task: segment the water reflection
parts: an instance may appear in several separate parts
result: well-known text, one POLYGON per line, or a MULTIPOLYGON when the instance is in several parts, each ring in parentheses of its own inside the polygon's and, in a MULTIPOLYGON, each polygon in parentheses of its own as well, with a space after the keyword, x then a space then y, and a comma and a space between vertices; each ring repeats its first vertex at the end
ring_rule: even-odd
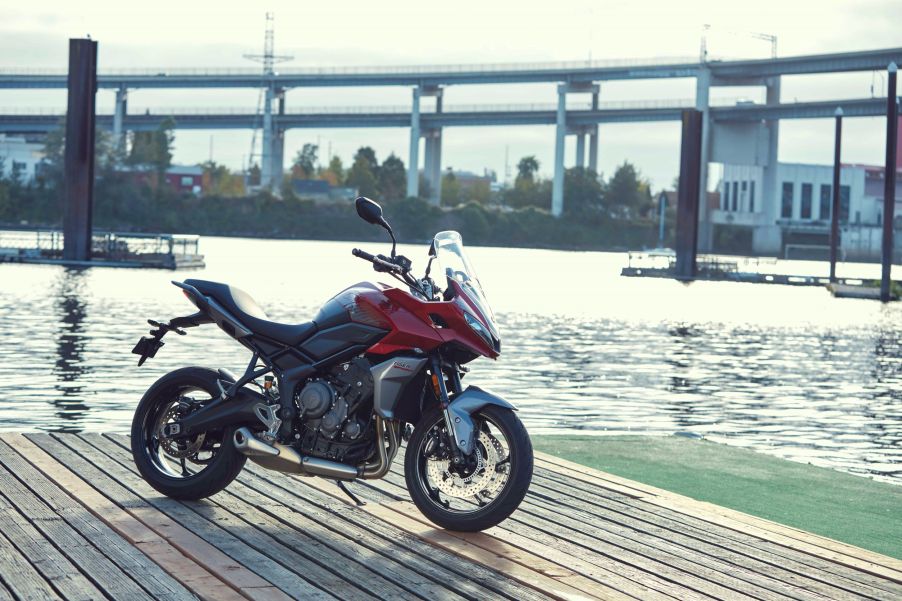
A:
MULTIPOLYGON (((531 433, 632 433, 665 434, 688 430, 718 441, 796 460, 902 482, 902 304, 883 308, 865 301, 837 301, 822 291, 725 283, 684 286, 665 281, 646 281, 618 276, 622 256, 599 253, 567 254, 569 273, 562 268, 561 253, 531 250, 527 261, 510 261, 510 249, 477 249, 476 261, 499 319, 504 351, 499 361, 475 361, 466 381, 490 387, 517 404, 531 433), (575 273, 585 289, 570 295, 575 273), (524 287, 542 272, 542 285, 524 287)), ((159 354, 139 370, 130 351, 138 337, 146 333, 145 318, 168 318, 194 309, 170 283, 172 273, 136 270, 70 270, 49 266, 0 265, 0 430, 127 431, 135 407, 143 392, 164 373, 190 364, 241 370, 247 360, 246 350, 215 328, 194 328, 184 337, 169 339, 159 354)), ((204 239, 209 267, 196 277, 233 283, 253 293, 276 320, 299 322, 309 319, 321 303, 350 282, 371 278, 372 273, 348 257, 348 245, 337 243, 204 239), (300 268, 284 271, 286 259, 300 268)))
POLYGON ((53 372, 56 378, 54 387, 58 393, 53 402, 57 409, 56 415, 64 421, 52 430, 64 432, 76 432, 81 431, 85 415, 91 410, 84 401, 86 375, 91 371, 90 366, 84 357, 88 341, 84 323, 87 316, 87 309, 85 284, 87 269, 67 268, 62 271, 56 286, 56 305, 60 316, 57 333, 57 358, 53 372))

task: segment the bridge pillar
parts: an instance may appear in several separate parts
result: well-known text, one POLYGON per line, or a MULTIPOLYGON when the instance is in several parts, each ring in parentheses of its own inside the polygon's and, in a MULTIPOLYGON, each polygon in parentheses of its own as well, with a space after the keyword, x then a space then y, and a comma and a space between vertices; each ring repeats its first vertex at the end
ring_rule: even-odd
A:
MULTIPOLYGON (((598 146, 599 126, 596 122, 591 128, 589 136, 589 147, 588 168, 597 174, 598 172, 598 146)), ((591 109, 597 112, 599 104, 599 89, 597 85, 592 94, 591 109)))
POLYGON ((711 131, 709 106, 711 81, 711 72, 709 68, 701 67, 696 78, 696 110, 701 112, 701 136, 698 199, 698 249, 702 252, 708 252, 712 251, 713 230, 707 198, 707 187, 709 152, 709 142, 711 131))
POLYGON ((128 91, 123 85, 115 91, 116 93, 113 126, 113 134, 114 144, 117 151, 124 154, 126 147, 126 132, 124 129, 124 119, 127 113, 127 101, 128 91))
MULTIPOLYGON (((272 182, 273 190, 280 194, 281 186, 284 176, 284 142, 285 130, 280 127, 278 122, 273 124, 272 147, 272 182)), ((277 114, 282 117, 285 113, 285 93, 284 89, 278 89, 275 94, 278 104, 277 114)))
POLYGON ((419 194, 419 148, 421 131, 420 124, 420 104, 421 88, 418 86, 413 88, 411 115, 409 156, 407 176, 407 197, 417 197, 419 194))
MULTIPOLYGON (((442 139, 442 127, 433 127, 424 132, 425 142, 424 175, 429 184, 430 190, 430 202, 436 206, 440 205, 441 199, 442 174, 441 165, 442 139)), ((441 87, 428 87, 421 89, 421 96, 433 94, 436 98, 436 114, 440 114, 442 110, 443 95, 441 87)))
POLYGON ((431 204, 440 205, 441 197, 442 176, 441 167, 442 135, 441 127, 427 130, 424 134, 425 140, 424 175, 426 180, 429 184, 430 193, 429 200, 431 204))
POLYGON ((94 179, 95 145, 95 104, 97 84, 97 42, 89 39, 69 39, 68 90, 64 168, 65 181, 63 226, 64 238, 63 258, 69 260, 86 261, 91 259, 92 231, 92 210, 94 179))
POLYGON ((273 157, 273 146, 274 134, 272 108, 275 92, 272 85, 268 84, 265 90, 263 117, 261 161, 261 187, 265 189, 272 189, 274 180, 273 157))
POLYGON ((565 138, 567 133, 566 114, 566 96, 568 89, 568 84, 558 84, 558 101, 556 121, 556 133, 555 158, 552 191, 552 198, 551 211, 552 215, 557 217, 561 215, 563 211, 565 138))
POLYGON ((592 82, 575 82, 558 84, 558 100, 556 124, 556 138, 554 172, 552 188, 552 198, 551 211, 552 215, 558 217, 563 213, 564 198, 565 156, 565 142, 567 133, 574 133, 578 136, 577 141, 577 166, 584 166, 585 140, 583 135, 587 132, 582 128, 568 132, 566 110, 566 98, 568 93, 591 93, 596 96, 600 87, 592 82))
POLYGON ((585 150, 586 134, 581 131, 576 134, 577 138, 576 155, 576 162, 575 166, 581 168, 585 168, 585 150))

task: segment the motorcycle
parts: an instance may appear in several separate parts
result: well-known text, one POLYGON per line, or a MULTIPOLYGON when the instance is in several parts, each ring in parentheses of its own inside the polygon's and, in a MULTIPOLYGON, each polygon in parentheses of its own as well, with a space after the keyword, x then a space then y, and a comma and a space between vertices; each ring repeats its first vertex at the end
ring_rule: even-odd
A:
POLYGON ((403 440, 406 487, 415 505, 435 525, 456 531, 480 531, 502 522, 519 506, 531 481, 534 457, 530 439, 512 404, 481 387, 461 385, 471 361, 479 357, 498 358, 501 348, 496 321, 457 232, 445 231, 434 236, 423 278, 414 278, 410 259, 396 253, 395 236, 378 203, 361 196, 355 202, 359 217, 388 231, 393 246, 389 257, 354 249, 351 254, 372 264, 375 271, 396 278, 403 286, 364 282, 349 287, 325 303, 311 322, 296 324, 273 322, 248 293, 227 284, 195 279, 174 281, 198 312, 164 322, 147 320, 154 329, 134 346, 140 365, 157 354, 167 333, 185 334, 185 329, 213 323, 253 354, 241 377, 225 369, 185 367, 162 376, 144 394, 132 419, 131 444, 134 460, 143 478, 160 493, 177 499, 202 499, 223 490, 239 473, 248 459, 270 470, 332 479, 356 502, 361 503, 343 483, 386 476, 403 440), (444 290, 429 276, 436 263, 445 277, 444 290))

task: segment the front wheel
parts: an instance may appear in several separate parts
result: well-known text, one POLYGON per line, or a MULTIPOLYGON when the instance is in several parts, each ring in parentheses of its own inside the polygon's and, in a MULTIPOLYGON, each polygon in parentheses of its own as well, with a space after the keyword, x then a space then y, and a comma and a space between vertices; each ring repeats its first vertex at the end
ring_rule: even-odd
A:
POLYGON ((432 522, 446 529, 460 531, 480 531, 496 525, 508 517, 519 505, 526 493, 531 480, 533 468, 533 452, 531 442, 523 424, 512 410, 489 404, 473 416, 477 429, 474 453, 461 465, 453 464, 450 446, 452 442, 448 435, 442 411, 437 407, 425 414, 411 436, 405 455, 405 476, 408 490, 415 505, 432 522))

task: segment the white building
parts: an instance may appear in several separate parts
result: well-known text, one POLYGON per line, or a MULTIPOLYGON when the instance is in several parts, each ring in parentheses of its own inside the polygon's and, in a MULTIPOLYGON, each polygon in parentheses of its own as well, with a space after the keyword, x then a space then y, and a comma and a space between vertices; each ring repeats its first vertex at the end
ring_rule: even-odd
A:
POLYGON ((44 142, 32 142, 23 137, 16 137, 0 134, 0 177, 11 177, 16 171, 23 182, 29 182, 35 179, 37 165, 44 159, 44 142))
MULTIPOLYGON (((833 165, 816 165, 780 162, 777 166, 776 190, 765 190, 762 166, 724 165, 722 180, 719 184, 720 206, 711 213, 714 227, 723 226, 751 229, 751 253, 786 257, 824 256, 828 249, 831 217, 833 165)), ((849 259, 867 259, 880 257, 882 234, 884 182, 884 167, 848 164, 842 166, 840 177, 840 234, 842 257, 849 259)), ((896 187, 896 204, 897 228, 902 220, 902 173, 896 187)), ((895 238, 902 238, 902 230, 895 238)))

